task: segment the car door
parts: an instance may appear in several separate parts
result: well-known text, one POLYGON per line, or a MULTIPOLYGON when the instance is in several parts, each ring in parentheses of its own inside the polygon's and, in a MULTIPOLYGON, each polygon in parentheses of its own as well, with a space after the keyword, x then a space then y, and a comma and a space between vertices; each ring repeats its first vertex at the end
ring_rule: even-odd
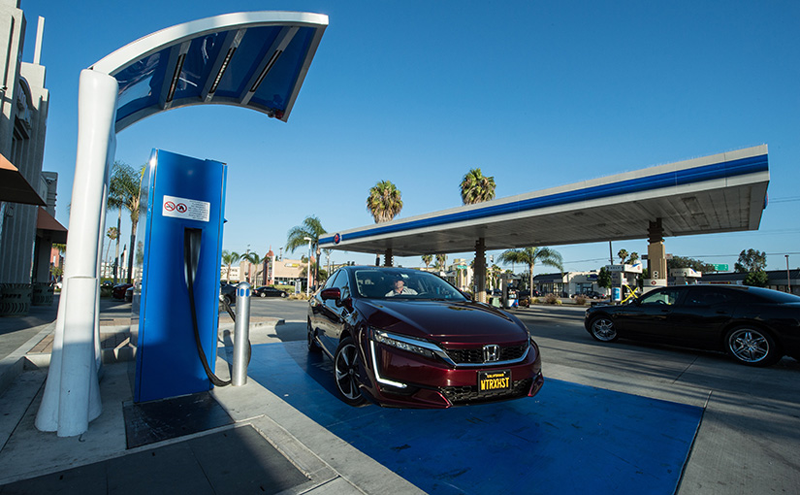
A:
POLYGON ((319 315, 318 336, 323 345, 331 354, 335 353, 343 329, 346 306, 342 303, 350 297, 348 272, 343 269, 338 271, 333 278, 329 280, 330 284, 326 283, 325 288, 334 288, 339 290, 340 297, 335 299, 322 299, 318 311, 319 315))
POLYGON ((333 288, 338 277, 342 275, 343 270, 339 270, 330 276, 319 293, 313 296, 310 302, 311 324, 315 330, 319 339, 328 352, 335 353, 335 347, 332 352, 326 344, 325 336, 331 332, 330 326, 332 321, 336 317, 332 313, 331 305, 332 301, 323 299, 322 294, 326 289, 333 288))
POLYGON ((681 291, 676 288, 667 287, 649 292, 633 303, 621 307, 617 312, 615 323, 619 331, 629 337, 642 338, 649 340, 661 340, 665 338, 665 334, 668 327, 668 319, 681 295, 681 291))
POLYGON ((326 303, 328 311, 326 313, 329 319, 325 337, 328 341, 330 346, 335 350, 338 345, 346 323, 346 319, 352 307, 350 280, 349 273, 344 269, 341 274, 336 279, 333 287, 338 288, 340 292, 340 298, 327 300, 326 303))
POLYGON ((732 316, 741 296, 731 290, 710 286, 696 286, 689 289, 685 298, 676 305, 668 318, 669 335, 671 339, 680 344, 704 348, 718 348, 721 341, 721 334, 732 316))

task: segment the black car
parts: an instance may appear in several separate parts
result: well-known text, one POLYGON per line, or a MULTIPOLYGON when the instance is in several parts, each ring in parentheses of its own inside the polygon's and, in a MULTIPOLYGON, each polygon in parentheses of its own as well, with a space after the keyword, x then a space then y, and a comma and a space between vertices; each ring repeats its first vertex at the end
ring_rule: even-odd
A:
POLYGON ((612 306, 607 305, 595 306, 585 312, 585 329, 598 341, 611 342, 621 338, 626 338, 726 352, 742 364, 753 366, 770 366, 787 354, 800 361, 800 297, 769 289, 741 286, 701 285, 667 287, 651 291, 627 304, 612 306))
POLYGON ((128 288, 133 287, 133 284, 127 283, 122 283, 113 286, 112 291, 112 298, 119 300, 125 300, 125 294, 128 288))
POLYGON ((228 284, 224 282, 220 282, 220 302, 225 301, 230 305, 235 304, 236 300, 236 285, 228 284))
POLYGON ((355 406, 370 400, 383 406, 423 408, 448 408, 453 406, 500 401, 534 396, 543 384, 539 349, 524 324, 514 315, 488 305, 472 301, 451 284, 433 274, 419 270, 369 266, 346 266, 334 273, 319 292, 309 302, 308 325, 308 347, 310 352, 322 351, 333 359, 335 384, 342 401, 355 406))
POLYGON ((253 290, 253 295, 259 297, 279 297, 284 298, 288 297, 288 293, 285 291, 274 287, 268 286, 262 286, 253 290))
POLYGON ((608 296, 599 292, 590 290, 589 291, 579 292, 572 295, 571 298, 575 298, 581 296, 590 299, 604 299, 608 297, 608 296))

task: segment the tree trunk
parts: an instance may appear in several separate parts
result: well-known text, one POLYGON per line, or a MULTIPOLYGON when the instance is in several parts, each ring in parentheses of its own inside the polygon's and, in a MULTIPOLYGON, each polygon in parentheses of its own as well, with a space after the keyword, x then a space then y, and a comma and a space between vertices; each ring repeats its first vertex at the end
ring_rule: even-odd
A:
POLYGON ((121 234, 121 207, 118 211, 117 236, 116 242, 114 267, 113 280, 114 285, 116 285, 118 280, 119 257, 121 234))
POLYGON ((529 288, 528 288, 532 296, 533 292, 533 280, 534 276, 533 273, 534 265, 532 264, 530 265, 529 266, 529 278, 530 280, 529 284, 529 288))
POLYGON ((131 247, 128 258, 128 264, 127 283, 130 284, 132 283, 133 266, 133 261, 136 253, 135 242, 135 225, 132 225, 131 239, 130 243, 131 247))

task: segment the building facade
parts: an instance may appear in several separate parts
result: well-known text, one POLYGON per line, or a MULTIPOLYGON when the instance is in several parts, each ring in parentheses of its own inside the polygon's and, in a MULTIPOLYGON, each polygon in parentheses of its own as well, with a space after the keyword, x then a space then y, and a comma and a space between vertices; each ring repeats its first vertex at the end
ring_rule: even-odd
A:
POLYGON ((0 315, 26 314, 32 302, 36 304, 52 302, 52 297, 39 297, 52 280, 50 265, 50 253, 52 242, 66 243, 66 229, 55 220, 57 174, 42 171, 49 100, 49 92, 45 87, 45 68, 39 63, 44 22, 39 18, 36 47, 33 64, 21 61, 26 27, 26 21, 18 0, 0 0, 0 64, 3 80, 0 93, 0 315))

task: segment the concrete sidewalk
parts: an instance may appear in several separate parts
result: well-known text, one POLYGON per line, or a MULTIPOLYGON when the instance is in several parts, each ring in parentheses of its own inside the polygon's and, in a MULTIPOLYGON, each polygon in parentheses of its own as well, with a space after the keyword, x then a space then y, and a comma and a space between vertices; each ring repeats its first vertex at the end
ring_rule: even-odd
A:
MULTIPOLYGON (((43 390, 52 342, 56 304, 23 319, 0 318, 0 349, 6 349, 23 340, 22 345, 2 356, 0 367, 6 387, 0 393, 0 495, 20 493, 58 493, 86 495, 96 493, 287 493, 343 494, 350 493, 424 493, 416 487, 337 437, 252 380, 242 387, 215 388, 210 394, 228 419, 225 424, 138 447, 128 448, 126 414, 133 408, 129 372, 133 356, 124 313, 111 308, 101 312, 101 331, 104 353, 101 386, 103 414, 89 424, 89 430, 79 437, 58 438, 55 433, 41 433, 33 426, 43 390)), ((280 342, 276 328, 285 322, 274 318, 254 318, 251 324, 251 343, 280 342)), ((229 376, 229 364, 223 358, 233 351, 223 343, 230 343, 233 324, 226 315, 220 318, 220 349, 215 371, 222 378, 229 376)))

